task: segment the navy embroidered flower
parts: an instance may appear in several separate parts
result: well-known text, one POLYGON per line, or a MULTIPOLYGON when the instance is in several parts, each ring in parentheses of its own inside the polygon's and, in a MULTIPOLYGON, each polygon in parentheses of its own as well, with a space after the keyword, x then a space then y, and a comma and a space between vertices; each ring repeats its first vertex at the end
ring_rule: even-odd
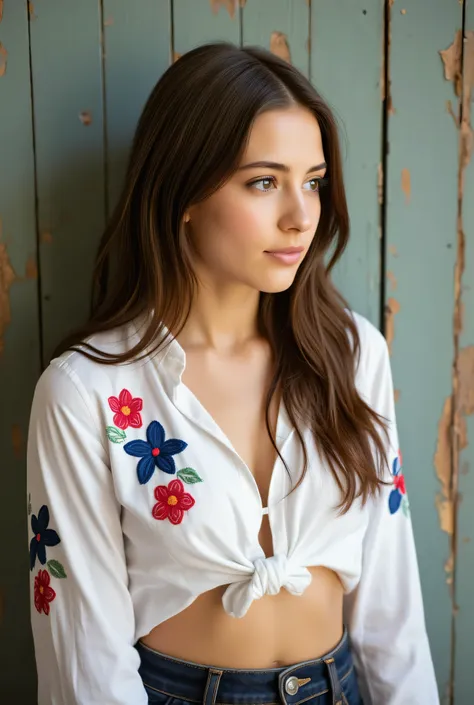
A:
POLYGON ((165 432, 163 426, 157 421, 152 421, 149 425, 146 431, 147 441, 139 440, 130 441, 124 445, 124 449, 129 455, 141 458, 137 466, 137 473, 140 484, 145 484, 150 480, 156 467, 169 474, 176 474, 176 468, 174 460, 172 456, 182 452, 187 447, 187 443, 178 439, 171 439, 165 440, 165 432))
POLYGON ((394 489, 390 492, 389 499, 389 509, 391 514, 397 513, 401 505, 406 516, 408 513, 408 501, 406 494, 405 478, 402 472, 402 467, 403 463, 401 451, 399 450, 397 455, 393 461, 392 470, 394 485, 394 489))
POLYGON ((52 529, 48 529, 49 521, 49 511, 47 506, 43 505, 40 509, 37 518, 35 514, 31 516, 31 526, 34 536, 31 540, 30 545, 30 570, 33 570, 37 556, 43 566, 46 562, 46 546, 55 546, 60 543, 60 539, 56 531, 52 529))

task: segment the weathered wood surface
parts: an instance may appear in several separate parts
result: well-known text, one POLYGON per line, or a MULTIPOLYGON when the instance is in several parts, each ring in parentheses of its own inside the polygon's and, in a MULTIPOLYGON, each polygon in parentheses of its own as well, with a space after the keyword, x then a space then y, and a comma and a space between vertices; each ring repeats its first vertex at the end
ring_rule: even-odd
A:
MULTIPOLYGON (((457 705, 468 705, 472 700, 472 659, 474 652, 474 608, 473 601, 474 579, 474 340, 474 157, 473 153, 474 101, 474 2, 468 2, 466 10, 464 37, 462 80, 460 84, 461 95, 457 99, 453 97, 453 103, 461 103, 459 138, 459 216, 457 232, 457 265, 455 279, 456 311, 455 323, 456 355, 454 405, 454 425, 457 432, 454 436, 454 459, 458 480, 459 500, 456 543, 457 551, 455 558, 455 634, 454 701, 457 705)), ((461 37, 459 33, 456 37, 458 48, 461 37)))
POLYGON ((35 694, 35 674, 29 622, 28 576, 29 572, 25 464, 26 440, 32 389, 40 372, 40 340, 37 283, 37 250, 35 220, 34 166, 28 42, 28 18, 25 6, 18 2, 7 2, 3 8, 0 1, 0 382, 1 399, 0 420, 0 457, 1 490, 0 533, 2 537, 2 555, 0 576, 0 702, 34 703, 35 694))
POLYGON ((413 0, 405 6, 398 2, 392 4, 390 62, 387 190, 386 333, 391 348, 400 438, 420 565, 428 629, 441 695, 448 704, 451 669, 453 596, 453 504, 450 484, 454 472, 448 444, 452 433, 451 401, 453 385, 452 368, 455 351, 453 325, 455 304, 456 228, 458 188, 458 136, 448 104, 456 111, 452 85, 445 79, 439 50, 447 48, 461 25, 462 9, 459 3, 433 0, 428 10, 425 0, 413 0))

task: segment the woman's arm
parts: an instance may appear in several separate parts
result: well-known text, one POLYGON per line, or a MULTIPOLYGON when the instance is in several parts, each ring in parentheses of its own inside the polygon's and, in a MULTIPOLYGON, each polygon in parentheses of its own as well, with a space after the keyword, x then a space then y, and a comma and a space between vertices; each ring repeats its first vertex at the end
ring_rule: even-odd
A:
POLYGON ((346 599, 346 621, 353 644, 355 661, 365 705, 438 705, 439 697, 425 626, 422 598, 416 554, 399 449, 394 406, 394 395, 388 349, 384 338, 374 329, 363 376, 370 381, 367 402, 389 421, 390 440, 386 449, 390 470, 385 478, 393 484, 383 488, 379 496, 369 501, 367 508, 370 513, 369 525, 364 539, 361 580, 357 587, 346 599))
POLYGON ((89 403, 85 389, 72 370, 63 362, 56 360, 44 372, 36 388, 30 420, 28 447, 29 532, 31 595, 31 617, 38 675, 38 705, 145 705, 148 701, 139 673, 139 656, 134 647, 134 613, 129 591, 120 516, 120 507, 115 497, 113 479, 108 463, 108 456, 101 439, 99 421, 89 403))

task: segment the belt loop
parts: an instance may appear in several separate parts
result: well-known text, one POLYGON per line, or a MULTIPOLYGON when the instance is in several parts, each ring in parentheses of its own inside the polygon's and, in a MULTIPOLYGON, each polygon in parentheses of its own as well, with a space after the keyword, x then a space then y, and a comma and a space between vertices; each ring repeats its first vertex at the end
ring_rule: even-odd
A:
POLYGON ((208 677, 204 693, 203 701, 203 705, 215 705, 216 701, 217 692, 219 687, 220 681, 223 671, 210 668, 208 671, 208 677))
POLYGON ((333 695, 333 699, 332 701, 333 705, 343 705, 343 698, 342 689, 336 667, 335 663, 334 658, 329 658, 324 661, 328 668, 331 684, 333 695))

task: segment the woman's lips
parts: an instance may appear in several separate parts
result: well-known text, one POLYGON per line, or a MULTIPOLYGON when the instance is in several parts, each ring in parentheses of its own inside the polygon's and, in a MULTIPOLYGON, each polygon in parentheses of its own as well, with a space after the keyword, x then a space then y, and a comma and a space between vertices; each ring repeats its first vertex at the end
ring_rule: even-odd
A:
POLYGON ((299 261, 303 252, 304 248, 286 248, 288 249, 273 251, 265 251, 265 253, 271 256, 275 259, 285 264, 289 265, 294 264, 299 261))

